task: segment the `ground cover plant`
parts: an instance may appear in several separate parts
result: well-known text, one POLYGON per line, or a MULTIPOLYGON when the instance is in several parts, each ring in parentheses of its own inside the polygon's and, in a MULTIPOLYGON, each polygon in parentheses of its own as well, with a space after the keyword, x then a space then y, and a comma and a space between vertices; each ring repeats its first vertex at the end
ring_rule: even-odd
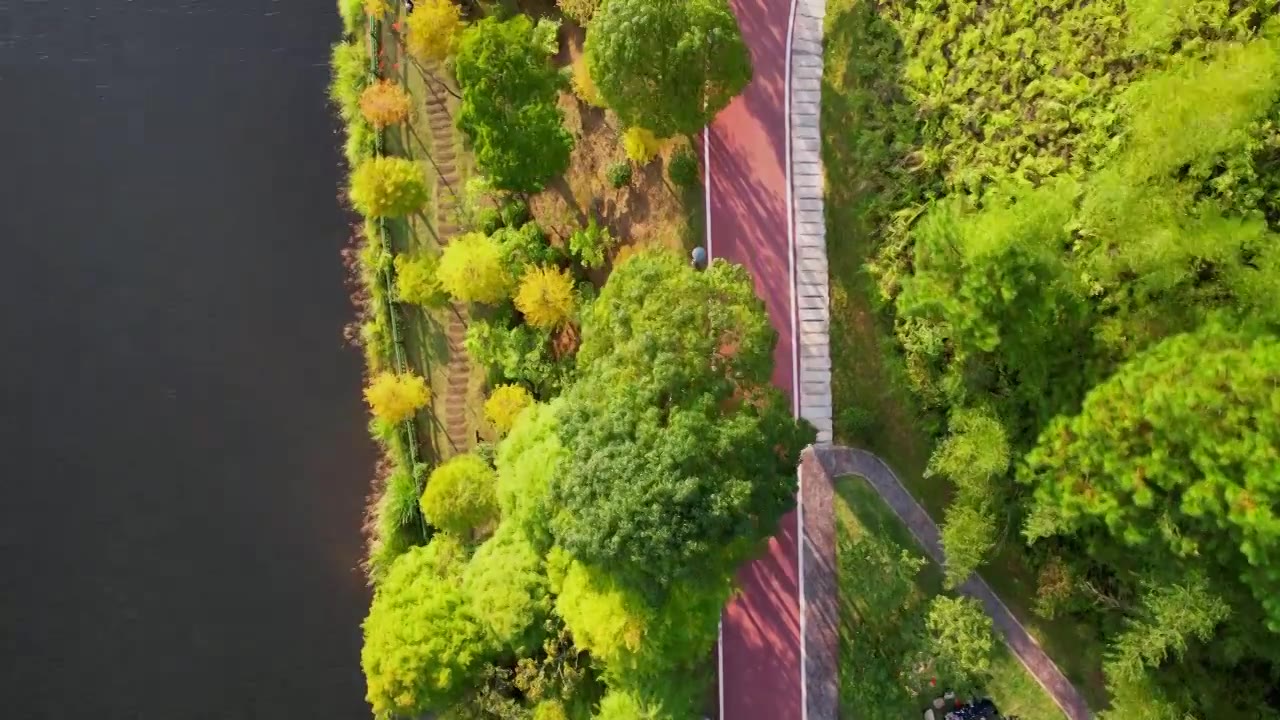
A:
POLYGON ((838 435, 886 454, 943 528, 951 583, 988 564, 987 577, 1095 705, 1115 717, 1274 717, 1277 656, 1269 536, 1251 527, 1276 510, 1265 481, 1280 469, 1274 426, 1280 407, 1268 354, 1276 338, 1280 207, 1280 24, 1274 2, 1146 1, 959 3, 842 0, 829 6, 823 102, 838 435))

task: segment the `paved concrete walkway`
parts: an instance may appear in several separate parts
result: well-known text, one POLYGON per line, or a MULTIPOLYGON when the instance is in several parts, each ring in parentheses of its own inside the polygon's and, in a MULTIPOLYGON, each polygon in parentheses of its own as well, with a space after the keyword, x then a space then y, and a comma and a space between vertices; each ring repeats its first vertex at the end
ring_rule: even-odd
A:
MULTIPOLYGON (((885 462, 868 451, 838 446, 821 445, 807 451, 801 466, 804 486, 813 494, 815 512, 825 502, 825 510, 830 517, 833 480, 839 477, 855 474, 864 477, 902 521, 933 560, 941 566, 945 559, 937 526, 885 462), (815 490, 814 486, 827 486, 825 493, 815 490)), ((1092 717, 1083 697, 985 581, 976 573, 957 589, 962 594, 978 599, 1011 650, 1070 720, 1085 720, 1092 717)), ((810 630, 814 632, 806 636, 810 658, 817 656, 820 648, 833 648, 838 654, 838 634, 827 618, 833 612, 838 623, 838 586, 836 582, 833 520, 828 520, 823 529, 813 535, 814 546, 809 547, 810 533, 806 533, 806 550, 813 550, 814 564, 805 566, 805 582, 810 630), (815 617, 822 619, 815 628, 815 617), (827 576, 810 578, 810 574, 827 576)), ((823 696, 836 689, 834 677, 825 682, 815 676, 812 680, 823 696)), ((832 717, 821 712, 810 717, 832 717)), ((814 697, 815 689, 811 685, 810 698, 814 697)), ((811 518, 808 528, 816 527, 811 518)))

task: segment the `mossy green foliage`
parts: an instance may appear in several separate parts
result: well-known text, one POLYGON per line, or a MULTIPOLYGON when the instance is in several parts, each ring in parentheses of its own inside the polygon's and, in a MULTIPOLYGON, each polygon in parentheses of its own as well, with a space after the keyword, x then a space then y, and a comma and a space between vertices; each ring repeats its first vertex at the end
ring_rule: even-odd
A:
POLYGON ((399 301, 432 308, 444 307, 448 301, 448 296, 437 277, 438 259, 430 255, 422 254, 417 256, 399 255, 394 259, 396 296, 399 301))
POLYGON ((467 609, 467 597, 460 581, 466 557, 461 547, 447 536, 439 536, 425 547, 413 548, 393 563, 384 581, 378 586, 364 627, 365 643, 360 657, 368 686, 367 696, 376 717, 416 715, 447 704, 462 695, 489 648, 486 633, 467 609))
MULTIPOLYGON (((1032 500, 1004 471, 993 473, 986 486, 995 508, 975 504, 964 479, 942 471, 959 489, 947 523, 972 524, 993 516, 998 538, 1024 527, 1039 543, 1022 555, 1041 571, 1041 595, 1118 643, 1125 624, 1141 616, 1142 587, 1184 587, 1187 556, 1210 557, 1224 575, 1210 574, 1210 586, 1231 608, 1232 618, 1211 628, 1211 651, 1195 644, 1144 666, 1147 677, 1110 688, 1127 708, 1148 697, 1153 713, 1252 718, 1263 706, 1263 686, 1230 670, 1238 662, 1251 663, 1267 676, 1280 665, 1269 643, 1241 637, 1240 627, 1270 618, 1267 542, 1242 530, 1228 519, 1240 514, 1221 485, 1216 506, 1194 491, 1156 491, 1213 476, 1239 483, 1276 471, 1274 455, 1247 453, 1218 465, 1224 418, 1206 409, 1225 397, 1270 402, 1248 372, 1213 375, 1217 362, 1144 377, 1167 338, 1184 337, 1203 354, 1233 332, 1275 338, 1280 301, 1280 19, 1274 2, 1204 0, 927 2, 848 2, 828 40, 853 60, 827 63, 840 86, 823 118, 832 135, 824 147, 835 182, 831 243, 879 241, 869 264, 879 300, 890 312, 903 379, 939 430, 945 417, 984 407, 1004 429, 1013 459, 1038 468, 1027 481, 1055 500, 1032 500), (1214 447, 1209 451, 1182 437, 1156 442, 1164 402, 1186 403, 1185 432, 1214 447), (1077 508, 1097 505, 1098 517, 1084 523, 1077 508), (1190 467, 1178 463, 1184 452, 1197 459, 1190 467), (1186 527, 1186 513, 1207 524, 1186 527)), ((991 544, 991 535, 956 526, 943 529, 962 571, 991 544)), ((1253 420, 1235 436, 1269 448, 1267 420, 1253 420)))
POLYGON ((528 656, 541 646, 545 621, 550 610, 551 601, 542 556, 519 529, 511 524, 504 524, 501 530, 479 547, 463 573, 463 582, 472 610, 489 636, 493 645, 521 656, 528 656))

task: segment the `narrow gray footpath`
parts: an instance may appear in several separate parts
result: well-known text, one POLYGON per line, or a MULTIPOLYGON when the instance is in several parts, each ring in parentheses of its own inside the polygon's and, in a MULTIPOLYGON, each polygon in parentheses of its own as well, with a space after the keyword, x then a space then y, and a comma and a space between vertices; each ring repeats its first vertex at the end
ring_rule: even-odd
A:
MULTIPOLYGON (((889 466, 874 454, 858 449, 828 445, 821 445, 806 451, 801 464, 803 487, 814 496, 814 511, 825 504, 830 511, 833 480, 843 476, 854 475, 863 476, 902 521, 933 560, 940 565, 945 561, 938 528, 923 508, 906 489, 889 466)), ((1070 720, 1084 720, 1093 717, 1082 696, 985 581, 976 573, 958 588, 961 594, 978 599, 1011 650, 1070 720)), ((831 654, 815 652, 815 648, 838 648, 838 588, 835 577, 834 521, 829 511, 821 524, 810 522, 805 534, 806 560, 814 564, 806 566, 805 584, 809 605, 810 656, 831 654)), ((836 684, 833 680, 815 683, 826 692, 836 684)))

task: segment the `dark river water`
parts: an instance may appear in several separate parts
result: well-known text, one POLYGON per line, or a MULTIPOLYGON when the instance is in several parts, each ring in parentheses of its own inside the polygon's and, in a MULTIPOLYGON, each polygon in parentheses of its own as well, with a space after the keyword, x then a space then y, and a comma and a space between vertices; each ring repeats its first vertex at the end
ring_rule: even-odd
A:
POLYGON ((365 718, 359 626, 368 597, 357 567, 361 551, 360 515, 373 457, 361 410, 359 354, 343 345, 341 328, 350 315, 339 252, 349 231, 335 199, 340 173, 334 123, 325 104, 326 56, 339 26, 330 0, 0 0, 0 328, 0 719, 365 718))

